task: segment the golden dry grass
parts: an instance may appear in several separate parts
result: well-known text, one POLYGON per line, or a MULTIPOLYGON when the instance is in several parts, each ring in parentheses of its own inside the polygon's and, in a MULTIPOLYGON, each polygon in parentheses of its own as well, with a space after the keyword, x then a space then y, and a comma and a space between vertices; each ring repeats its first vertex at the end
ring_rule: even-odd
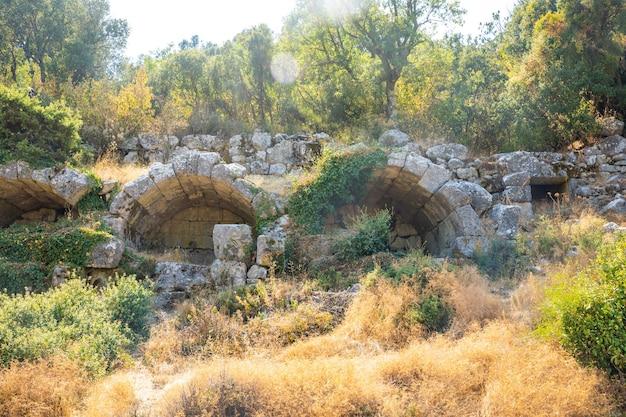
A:
POLYGON ((97 161, 91 169, 98 177, 104 180, 115 180, 123 185, 147 173, 148 167, 143 165, 129 164, 121 164, 116 156, 109 154, 105 154, 97 161))
MULTIPOLYGON (((573 359, 559 349, 527 337, 523 329, 506 321, 497 321, 456 341, 447 336, 412 342, 406 349, 347 357, 337 356, 279 360, 275 359, 213 360, 197 371, 188 384, 174 388, 165 394, 159 405, 159 416, 188 416, 199 410, 207 415, 223 415, 224 410, 237 410, 251 416, 291 416, 295 415, 318 416, 500 416, 605 416, 613 409, 610 400, 603 392, 605 381, 597 372, 580 367, 573 359)), ((329 337, 321 337, 317 342, 325 345, 329 337)))
POLYGON ((93 387, 89 395, 85 401, 85 407, 80 417, 136 417, 139 404, 139 400, 136 395, 132 382, 126 374, 117 374, 102 381, 93 387))
POLYGON ((15 363, 6 369, 0 371, 0 416, 5 417, 69 417, 78 405, 83 393, 87 386, 87 378, 77 365, 66 359, 58 357, 30 363, 15 363))

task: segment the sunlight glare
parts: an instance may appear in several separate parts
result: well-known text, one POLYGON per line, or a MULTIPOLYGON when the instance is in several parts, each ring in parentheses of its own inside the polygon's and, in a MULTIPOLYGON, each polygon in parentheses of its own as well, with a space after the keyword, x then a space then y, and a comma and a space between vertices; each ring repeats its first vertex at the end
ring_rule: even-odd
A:
POLYGON ((276 81, 282 84, 291 84, 295 82, 299 73, 299 67, 294 57, 288 53, 278 53, 272 58, 271 67, 271 71, 272 75, 276 81))

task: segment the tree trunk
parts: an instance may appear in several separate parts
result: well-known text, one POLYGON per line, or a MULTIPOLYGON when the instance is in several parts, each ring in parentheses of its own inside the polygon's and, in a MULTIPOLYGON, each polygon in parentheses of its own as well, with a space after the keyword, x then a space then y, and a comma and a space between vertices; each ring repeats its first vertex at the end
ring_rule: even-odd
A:
POLYGON ((397 100, 395 91, 395 87, 398 80, 398 78, 390 77, 385 82, 386 105, 386 109, 385 113, 387 120, 391 121, 395 123, 397 119, 397 100))

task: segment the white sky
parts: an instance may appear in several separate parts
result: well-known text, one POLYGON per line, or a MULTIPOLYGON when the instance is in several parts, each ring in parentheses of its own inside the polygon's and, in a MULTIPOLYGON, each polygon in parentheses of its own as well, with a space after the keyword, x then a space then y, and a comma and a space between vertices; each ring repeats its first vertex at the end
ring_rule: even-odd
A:
MULTIPOLYGON (((171 43, 177 44, 183 39, 187 39, 196 34, 204 41, 211 41, 219 44, 229 39, 242 30, 261 23, 266 23, 276 32, 280 31, 283 19, 294 7, 297 0, 121 0, 110 0, 112 16, 127 19, 131 31, 125 55, 133 57, 165 47, 171 43)), ((517 0, 460 0, 461 5, 467 12, 465 16, 465 24, 460 30, 467 34, 475 34, 481 22, 489 21, 492 13, 499 10, 506 16, 512 9, 517 0)))

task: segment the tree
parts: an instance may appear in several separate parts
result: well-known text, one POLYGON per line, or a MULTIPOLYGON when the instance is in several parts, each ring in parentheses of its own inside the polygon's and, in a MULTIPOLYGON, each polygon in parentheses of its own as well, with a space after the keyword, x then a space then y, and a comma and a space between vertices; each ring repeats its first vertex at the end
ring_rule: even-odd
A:
POLYGON ((449 0, 368 0, 360 7, 358 12, 351 17, 345 25, 340 23, 338 27, 350 37, 354 39, 368 52, 379 60, 382 70, 382 80, 385 86, 386 104, 385 114, 389 118, 395 118, 396 102, 395 88, 403 69, 408 63, 408 58, 412 50, 418 45, 428 40, 426 33, 430 26, 438 23, 443 25, 452 22, 457 21, 461 14, 457 1, 449 0))
POLYGON ((103 76, 111 66, 118 51, 124 46, 128 33, 127 23, 123 20, 109 18, 109 6, 107 0, 4 0, 0 12, 0 31, 7 40, 12 55, 13 65, 17 64, 18 50, 22 52, 24 58, 31 67, 31 75, 33 79, 37 71, 42 84, 46 82, 51 71, 60 82, 69 79, 75 82, 79 82, 89 77, 103 76))

